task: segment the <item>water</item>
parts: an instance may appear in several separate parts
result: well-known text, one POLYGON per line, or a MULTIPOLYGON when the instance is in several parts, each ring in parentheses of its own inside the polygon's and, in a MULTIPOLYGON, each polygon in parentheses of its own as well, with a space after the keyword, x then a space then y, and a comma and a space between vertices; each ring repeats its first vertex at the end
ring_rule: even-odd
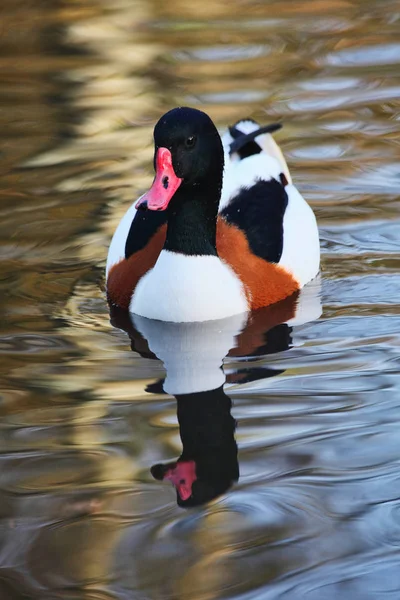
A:
MULTIPOLYGON (((0 599, 87 600, 169 599, 312 600, 376 600, 400 597, 400 502, 399 265, 399 99, 400 83, 399 4, 393 0, 346 0, 188 3, 133 0, 37 3, 27 0, 2 0, 0 117, 1 129, 0 198, 1 288, 0 599), (111 325, 104 295, 103 273, 110 236, 127 206, 151 182, 152 126, 162 112, 179 103, 204 108, 221 127, 247 114, 263 123, 283 119, 285 127, 277 136, 299 187, 314 208, 321 228, 323 316, 294 327, 279 326, 277 316, 265 315, 246 329, 225 361, 226 397, 208 401, 214 417, 209 420, 200 401, 180 402, 162 392, 163 364, 152 357, 153 342, 164 339, 159 331, 148 341, 131 330, 133 353, 127 333, 111 325), (198 432, 195 424, 220 424, 228 450, 214 445, 213 428, 195 452, 216 454, 219 480, 229 470, 226 492, 203 507, 180 509, 172 484, 152 479, 151 466, 176 462, 182 451, 177 418, 178 405, 185 447, 198 432)), ((211 357, 195 353, 190 359, 198 378, 221 377, 218 364, 234 326, 211 357)), ((172 353, 168 376, 183 385, 175 364, 172 353)), ((187 352, 201 348, 189 331, 187 352)), ((196 333, 208 348, 208 332, 196 333)))

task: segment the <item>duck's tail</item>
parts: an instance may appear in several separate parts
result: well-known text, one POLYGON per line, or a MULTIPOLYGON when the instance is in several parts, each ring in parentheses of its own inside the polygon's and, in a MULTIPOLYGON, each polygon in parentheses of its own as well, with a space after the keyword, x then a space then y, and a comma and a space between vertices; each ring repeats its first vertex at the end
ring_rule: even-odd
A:
POLYGON ((257 154, 264 154, 274 159, 279 163, 281 170, 289 184, 293 182, 285 159, 280 148, 271 134, 280 129, 282 125, 278 123, 260 127, 258 123, 250 119, 238 121, 235 125, 229 127, 223 138, 223 142, 227 153, 231 160, 241 160, 257 154))

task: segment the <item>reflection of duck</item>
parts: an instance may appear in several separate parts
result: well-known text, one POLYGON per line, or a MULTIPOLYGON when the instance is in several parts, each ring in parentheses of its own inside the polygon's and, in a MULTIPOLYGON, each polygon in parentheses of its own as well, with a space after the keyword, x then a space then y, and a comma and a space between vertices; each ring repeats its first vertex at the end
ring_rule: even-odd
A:
POLYGON ((136 314, 165 321, 184 322, 203 321, 222 318, 267 306, 293 294, 316 276, 319 269, 319 246, 317 226, 313 212, 292 184, 287 166, 280 150, 269 133, 278 126, 260 129, 253 121, 240 121, 223 136, 223 143, 211 119, 200 111, 187 108, 171 110, 159 120, 154 130, 156 175, 150 190, 124 216, 113 237, 107 261, 107 290, 110 303, 129 309, 136 314), (221 197, 224 162, 226 166, 221 197), (150 209, 136 212, 137 207, 150 209))
MULTIPOLYGON (((110 312, 113 325, 126 331, 131 338, 132 348, 146 358, 157 357, 163 361, 166 371, 166 378, 163 384, 164 391, 176 397, 178 418, 183 449, 181 456, 176 461, 154 465, 151 470, 154 479, 171 481, 177 490, 177 501, 180 506, 187 507, 205 503, 225 492, 239 477, 236 443, 234 437, 236 423, 230 413, 231 401, 223 389, 225 376, 221 365, 225 356, 258 356, 287 349, 291 343, 292 325, 297 325, 316 318, 320 315, 319 287, 316 283, 301 292, 274 305, 249 314, 248 317, 236 316, 223 320, 200 323, 171 323, 152 320, 134 315, 130 319, 129 312, 115 308, 110 312)), ((239 383, 272 376, 282 372, 265 367, 254 370, 247 368, 228 375, 228 381, 239 383)), ((155 390, 154 386, 149 386, 148 391, 155 390)))
POLYGON ((177 491, 177 503, 183 507, 189 507, 203 504, 223 494, 239 477, 239 469, 237 455, 237 446, 234 436, 236 423, 230 412, 232 401, 225 393, 222 385, 218 388, 203 392, 176 395, 177 403, 177 413, 183 450, 178 460, 165 464, 154 465, 150 470, 155 479, 171 481, 177 491))

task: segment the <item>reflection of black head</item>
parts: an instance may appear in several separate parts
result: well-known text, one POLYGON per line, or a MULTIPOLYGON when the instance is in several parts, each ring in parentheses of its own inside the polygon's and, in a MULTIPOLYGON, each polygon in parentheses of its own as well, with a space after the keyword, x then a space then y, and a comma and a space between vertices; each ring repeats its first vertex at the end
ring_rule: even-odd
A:
MULTIPOLYGON (((179 506, 187 508, 204 504, 221 495, 239 478, 239 469, 237 455, 237 445, 234 438, 236 423, 230 412, 232 402, 221 387, 211 391, 180 395, 176 396, 178 404, 178 418, 183 451, 178 461, 195 461, 197 478, 192 485, 192 493, 189 499, 183 500, 177 492, 177 502, 179 506)), ((159 465, 152 466, 151 473, 155 479, 163 479, 170 465, 159 465)))

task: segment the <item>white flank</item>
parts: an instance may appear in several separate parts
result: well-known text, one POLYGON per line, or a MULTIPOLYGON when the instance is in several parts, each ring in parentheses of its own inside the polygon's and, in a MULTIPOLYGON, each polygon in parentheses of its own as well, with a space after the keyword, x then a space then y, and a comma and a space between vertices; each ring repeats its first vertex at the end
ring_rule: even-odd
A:
POLYGON ((135 206, 138 200, 136 200, 129 208, 120 221, 114 234, 109 249, 106 267, 106 279, 107 279, 110 268, 125 258, 125 245, 132 222, 136 214, 136 210, 135 206))
POLYGON ((292 274, 302 287, 314 278, 318 274, 320 266, 320 248, 318 230, 315 216, 311 208, 293 185, 287 185, 286 189, 288 196, 288 205, 285 212, 283 223, 283 251, 279 264, 292 274))
POLYGON ((249 309, 242 284, 231 269, 216 256, 189 256, 169 251, 163 250, 160 255, 155 266, 140 280, 135 290, 130 306, 130 312, 152 319, 174 322, 191 322, 221 319, 246 312, 249 309))
POLYGON ((247 316, 242 314, 231 317, 227 319, 197 323, 167 323, 143 318, 132 314, 134 325, 147 340, 151 350, 164 364, 166 371, 166 377, 163 388, 166 392, 173 395, 194 393, 216 389, 225 383, 225 376, 221 367, 223 360, 229 351, 234 345, 234 339, 241 331, 246 322, 247 316))

